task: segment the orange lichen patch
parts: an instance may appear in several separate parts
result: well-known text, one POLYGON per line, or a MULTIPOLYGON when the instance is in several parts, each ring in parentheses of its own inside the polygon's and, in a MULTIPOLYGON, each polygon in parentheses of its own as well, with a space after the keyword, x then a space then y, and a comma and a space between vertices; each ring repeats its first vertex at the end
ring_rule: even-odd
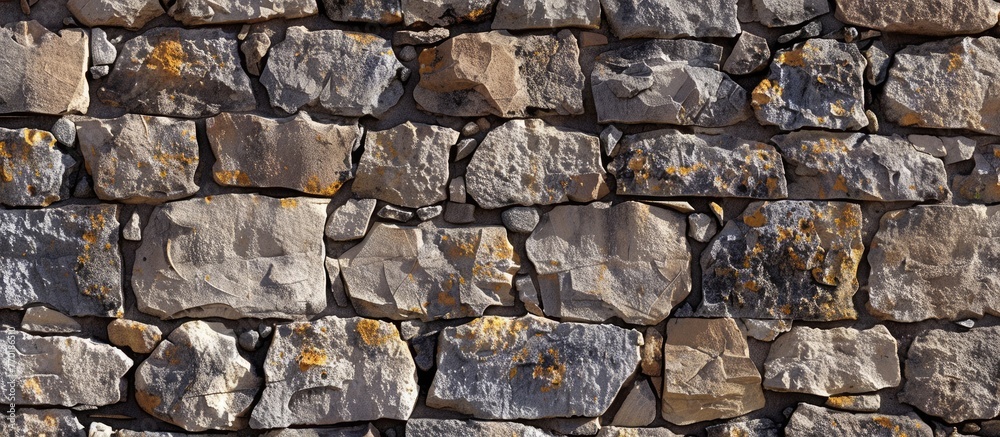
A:
POLYGON ((468 13, 466 16, 469 20, 474 21, 478 20, 482 17, 487 14, 487 10, 483 8, 476 8, 468 13))
POLYGON ((900 118, 899 122, 902 126, 906 126, 917 125, 924 123, 922 119, 917 113, 911 112, 906 114, 900 118))
POLYGON ((527 324, 521 320, 511 319, 495 316, 486 316, 475 320, 466 325, 466 332, 457 336, 459 338, 473 340, 477 350, 489 350, 495 354, 501 350, 507 350, 515 344, 521 332, 527 329, 527 324))
POLYGON ((40 146, 42 145, 50 147, 54 147, 56 140, 50 133, 44 131, 32 129, 24 129, 23 131, 24 139, 28 145, 36 146, 40 146))
POLYGON ((538 363, 534 367, 532 374, 532 378, 545 380, 546 384, 541 387, 541 392, 546 392, 559 388, 564 377, 566 369, 565 364, 560 360, 559 351, 553 348, 549 348, 545 353, 539 352, 537 357, 538 363))
MULTIPOLYGON (((43 419, 44 425, 47 429, 53 430, 57 430, 58 426, 58 420, 54 415, 46 414, 43 419)), ((40 436, 44 437, 44 434, 40 436)))
POLYGON ((743 217, 743 222, 747 225, 753 227, 759 227, 763 226, 767 223, 767 219, 764 215, 762 209, 758 209, 753 213, 743 217))
POLYGON ((838 175, 833 187, 835 191, 846 193, 848 192, 848 188, 846 184, 846 178, 842 175, 838 175))
POLYGON ((381 323, 375 320, 367 319, 362 319, 357 324, 355 329, 364 343, 370 346, 379 346, 385 344, 390 340, 396 338, 397 334, 392 329, 384 329, 381 323))
POLYGON ((884 428, 892 430, 893 434, 900 435, 901 428, 900 425, 895 424, 890 417, 878 415, 872 419, 875 423, 884 428))
POLYGON ((251 180, 247 174, 239 170, 234 170, 230 171, 225 170, 214 172, 214 177, 217 182, 224 185, 244 186, 251 186, 252 184, 251 180))
POLYGON ((509 371, 508 373, 508 377, 509 379, 513 379, 517 374, 517 369, 516 367, 512 367, 509 371))
POLYGON ((437 296, 439 303, 446 306, 454 306, 458 301, 446 291, 440 291, 437 296))
POLYGON ((953 52, 949 53, 949 59, 947 67, 947 72, 951 73, 952 72, 962 67, 964 63, 964 61, 960 54, 953 52))
POLYGON ((294 208, 298 206, 298 200, 294 198, 283 198, 279 200, 280 205, 282 208, 289 209, 294 208))
POLYGON ((663 170, 669 175, 674 175, 687 176, 694 172, 708 168, 705 164, 700 162, 689 166, 673 166, 667 167, 663 170))
POLYGON ((782 96, 783 92, 783 88, 778 84, 768 79, 763 79, 753 91, 751 97, 751 102, 753 106, 758 107, 768 104, 774 99, 782 96))
POLYGON ((315 366, 323 365, 327 363, 328 357, 325 351, 313 346, 305 346, 296 359, 300 370, 304 372, 315 366))
POLYGON ((789 315, 792 313, 792 308, 790 304, 786 304, 780 307, 780 311, 782 314, 789 315))
POLYGON ((198 162, 198 157, 194 156, 194 157, 186 155, 182 153, 175 153, 171 154, 162 152, 154 155, 153 157, 156 161, 165 166, 173 166, 181 168, 191 166, 197 166, 198 162))
POLYGON ((433 48, 422 50, 418 57, 420 65, 419 71, 421 74, 433 72, 439 70, 443 65, 443 59, 438 59, 437 54, 437 50, 433 48))
POLYGON ((359 43, 364 45, 368 45, 372 43, 381 39, 377 36, 372 34, 365 33, 349 32, 344 32, 344 35, 354 40, 359 43))
POLYGON ((753 292, 758 292, 760 289, 760 285, 754 280, 749 280, 744 283, 744 288, 753 292))
POLYGON ((323 186, 318 176, 312 174, 308 179, 304 187, 303 191, 309 194, 324 196, 333 196, 340 189, 343 184, 341 181, 335 181, 327 185, 323 186))
POLYGON ((797 67, 801 67, 805 66, 807 58, 802 48, 790 50, 780 53, 776 59, 779 63, 790 66, 797 67))
POLYGON ((842 100, 838 100, 830 104, 830 113, 836 116, 846 116, 848 113, 848 109, 844 108, 842 100))
POLYGON ((827 399, 827 404, 836 408, 844 408, 853 406, 856 402, 856 398, 853 396, 834 396, 827 399))
POLYGON ((165 74, 172 77, 180 77, 181 71, 187 60, 187 55, 183 50, 181 43, 177 40, 164 40, 156 45, 151 52, 146 60, 145 65, 149 69, 163 72, 165 74))
POLYGON ((39 396, 43 393, 37 377, 33 377, 26 379, 22 385, 23 392, 29 392, 34 393, 35 396, 39 396))
POLYGON ((311 327, 311 323, 307 322, 302 322, 298 323, 295 323, 292 328, 292 332, 298 335, 303 336, 309 331, 311 327))
POLYGON ((158 396, 141 390, 137 390, 136 395, 136 401, 142 408, 148 412, 152 412, 162 403, 162 399, 158 396))

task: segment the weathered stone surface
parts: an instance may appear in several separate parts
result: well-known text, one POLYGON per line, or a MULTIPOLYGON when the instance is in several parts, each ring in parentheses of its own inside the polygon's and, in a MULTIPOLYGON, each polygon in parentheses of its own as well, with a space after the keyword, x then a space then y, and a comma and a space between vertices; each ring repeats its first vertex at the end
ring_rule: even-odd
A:
POLYGON ((749 349, 745 337, 734 319, 716 319, 674 318, 667 323, 664 350, 664 374, 662 404, 663 419, 680 426, 707 420, 736 417, 764 407, 765 403, 761 384, 761 377, 749 355, 749 349))
POLYGON ((4 73, 0 80, 0 113, 31 112, 46 114, 86 113, 90 104, 89 86, 85 75, 89 61, 89 42, 87 33, 79 29, 65 29, 56 34, 48 30, 36 21, 21 21, 5 24, 0 30, 0 65, 4 65, 4 73))
POLYGON ((869 310, 878 317, 901 322, 913 322, 929 319, 958 320, 970 317, 980 318, 983 314, 1000 314, 1000 252, 994 242, 1000 235, 1000 207, 935 205, 914 207, 909 209, 889 212, 882 217, 879 230, 873 239, 868 259, 872 268, 869 280, 870 293, 869 310))
POLYGON ((604 426, 596 436, 597 437, 680 437, 680 435, 676 434, 665 428, 635 428, 611 426, 604 426))
POLYGON ((796 25, 829 12, 830 8, 829 2, 825 0, 752 0, 756 20, 769 27, 780 27, 796 25))
POLYGON ((381 435, 376 427, 371 424, 365 424, 356 426, 329 428, 315 428, 311 429, 301 428, 276 430, 263 434, 264 437, 380 437, 381 435))
POLYGON ((76 19, 81 23, 89 27, 108 26, 124 27, 133 30, 138 30, 151 20, 165 14, 159 0, 67 0, 66 6, 76 19))
POLYGON ((377 200, 373 199, 349 199, 345 204, 338 208, 330 215, 325 228, 325 236, 335 241, 350 241, 360 239, 364 237, 367 231, 372 215, 377 204, 377 200))
POLYGON ((752 73, 761 70, 769 64, 771 52, 766 39, 757 35, 744 31, 741 35, 732 52, 727 59, 723 67, 724 72, 736 75, 742 75, 752 73))
POLYGON ((142 115, 127 114, 113 119, 82 118, 76 121, 77 133, 88 173, 93 177, 95 192, 100 199, 130 203, 156 204, 191 196, 200 189, 194 180, 199 161, 199 152, 194 121, 142 115))
POLYGON ((593 93, 599 122, 646 123, 664 123, 712 127, 729 126, 750 117, 746 90, 719 70, 722 54, 722 46, 690 40, 653 40, 603 53, 598 56, 591 77, 593 93))
POLYGON ((686 236, 686 218, 681 214, 635 202, 625 202, 612 207, 596 204, 581 206, 559 206, 545 215, 526 243, 527 254, 536 268, 544 310, 547 315, 565 320, 602 322, 613 317, 619 317, 628 323, 654 325, 665 319, 673 308, 690 293, 691 281, 689 267, 691 256, 686 236))
POLYGON ((292 198, 278 199, 251 194, 227 194, 165 204, 155 209, 146 228, 147 236, 138 250, 132 274, 132 282, 140 311, 167 319, 186 317, 216 317, 229 318, 258 317, 296 318, 317 313, 326 306, 323 233, 328 200, 309 198, 292 198))
POLYGON ((140 218, 138 212, 133 212, 129 219, 122 228, 122 236, 125 241, 141 241, 141 236, 142 230, 140 218))
POLYGON ((635 383, 612 420, 612 425, 616 426, 633 427, 641 427, 649 425, 656 419, 657 409, 657 399, 648 382, 644 379, 640 379, 635 383))
POLYGON ((416 23, 425 23, 432 26, 448 26, 452 24, 469 21, 474 22, 481 21, 487 18, 492 14, 496 0, 401 0, 402 7, 406 25, 410 26, 416 23))
POLYGON ((81 325, 73 319, 55 310, 41 306, 27 308, 21 320, 21 329, 28 332, 45 333, 73 333, 81 331, 81 325))
POLYGON ((732 422, 706 427, 706 437, 781 437, 779 427, 775 425, 773 421, 765 418, 766 419, 756 419, 743 422, 732 422))
POLYGON ((601 12, 600 0, 499 0, 496 6, 496 13, 492 23, 492 29, 538 29, 567 27, 598 28, 600 24, 601 12))
POLYGON ((394 46, 415 45, 428 45, 437 43, 446 39, 450 36, 450 31, 446 28, 437 27, 422 31, 408 31, 404 30, 398 31, 393 34, 392 42, 394 46))
POLYGON ((517 204, 528 206, 536 204, 545 205, 570 201, 589 202, 602 197, 609 191, 604 178, 605 172, 601 165, 601 155, 598 137, 582 133, 556 128, 539 119, 512 120, 491 131, 477 149, 467 168, 466 179, 468 193, 482 208, 491 209, 517 204))
POLYGON ((91 64, 95 66, 113 64, 117 56, 117 49, 108 39, 106 32, 100 28, 95 28, 91 30, 90 38, 91 58, 91 64))
POLYGON ((988 30, 997 24, 1000 5, 990 0, 975 0, 959 3, 946 0, 894 0, 888 4, 876 4, 863 0, 837 0, 836 18, 846 23, 887 32, 932 35, 975 34, 988 30))
POLYGON ((260 388, 261 379, 257 376, 252 364, 240 356, 234 336, 221 325, 214 326, 201 321, 190 321, 173 330, 170 334, 137 369, 135 379, 137 403, 148 413, 159 419, 195 432, 211 429, 234 430, 247 426, 245 415, 260 388))
POLYGON ((696 241, 704 243, 709 241, 718 231, 718 225, 714 218, 706 214, 700 213, 696 213, 688 216, 688 236, 692 238, 696 241))
POLYGON ((404 91, 400 77, 406 69, 396 58, 389 42, 375 35, 335 30, 308 31, 305 27, 295 26, 287 29, 286 39, 270 48, 267 64, 261 76, 261 83, 267 88, 272 106, 291 113, 303 107, 344 116, 359 117, 366 115, 379 116, 397 103, 404 91))
POLYGON ((260 76, 263 68, 263 59, 266 55, 272 43, 270 32, 253 32, 246 37, 240 45, 240 50, 244 57, 246 65, 246 69, 248 73, 254 76, 260 76))
POLYGON ((322 0, 326 16, 334 21, 378 23, 384 25, 390 25, 399 23, 403 21, 403 15, 400 0, 322 0))
POLYGON ((487 307, 495 305, 512 306, 515 298, 511 290, 512 279, 519 267, 505 229, 498 226, 453 228, 437 228, 432 226, 402 227, 378 223, 374 226, 363 241, 346 252, 338 260, 353 304, 359 314, 370 317, 383 317, 397 320, 419 318, 424 320, 481 316, 487 307))
POLYGON ((753 91, 751 101, 757 120, 766 125, 775 125, 784 130, 796 130, 803 127, 812 127, 842 130, 857 130, 868 125, 868 120, 864 112, 865 106, 863 75, 867 62, 855 44, 842 43, 831 39, 812 39, 786 50, 780 50, 771 65, 769 75, 753 91))
POLYGON ((223 185, 250 187, 283 187, 314 195, 333 196, 352 175, 351 152, 361 140, 362 131, 357 124, 319 123, 303 111, 291 117, 275 119, 248 114, 221 114, 206 121, 206 129, 209 141, 217 160, 213 168, 214 180, 223 185))
POLYGON ((509 231, 517 233, 530 233, 536 228, 540 220, 540 215, 537 208, 525 207, 514 207, 504 211, 501 215, 502 222, 509 231))
POLYGON ((859 205, 841 202, 776 201, 751 203, 737 219, 729 221, 721 232, 703 253, 701 261, 703 300, 697 314, 709 317, 741 317, 767 319, 794 319, 820 321, 854 319, 857 315, 851 299, 859 287, 856 275, 864 248, 861 235, 861 210, 859 205))
POLYGON ((781 198, 787 197, 787 189, 781 156, 774 147, 765 144, 726 135, 685 134, 670 128, 625 136, 620 144, 620 150, 609 167, 615 174, 618 194, 663 197, 691 196, 706 197, 781 198))
POLYGON ((7 382, 15 386, 12 402, 21 405, 60 405, 69 407, 78 406, 100 406, 116 403, 125 399, 127 384, 123 378, 133 363, 122 351, 112 346, 87 339, 69 336, 51 336, 39 337, 19 331, 8 331, 4 333, 5 342, 12 342, 5 352, 5 359, 0 361, 0 367, 7 382))
POLYGON ((892 61, 892 52, 888 50, 882 40, 877 40, 863 52, 867 62, 865 73, 866 82, 870 85, 879 85, 885 81, 892 61))
POLYGON ((65 314, 76 316, 88 315, 114 317, 123 310, 121 279, 122 263, 118 247, 118 234, 117 207, 112 205, 93 205, 89 206, 68 206, 35 210, 0 210, 0 279, 0 307, 18 309, 32 303, 43 303, 65 314))
POLYGON ((88 437, 87 432, 70 410, 60 409, 43 409, 43 410, 27 408, 22 409, 18 408, 11 417, 12 421, 4 420, 0 422, 0 433, 7 435, 77 437, 88 437))
POLYGON ((302 322, 280 325, 276 328, 264 365, 267 381, 264 391, 251 416, 250 426, 254 428, 270 428, 301 424, 318 425, 381 419, 406 420, 414 408, 418 393, 415 365, 405 342, 400 339, 396 327, 386 322, 355 317, 346 319, 329 316, 310 322, 302 322))
POLYGON ((563 30, 556 35, 544 36, 513 36, 505 31, 461 34, 448 40, 436 47, 423 50, 420 55, 420 79, 413 95, 419 107, 434 113, 457 116, 497 115, 503 117, 523 117, 553 113, 564 115, 583 113, 582 91, 585 81, 578 59, 579 55, 576 38, 568 31, 563 30))
POLYGON ((827 399, 825 403, 826 406, 842 410, 858 412, 878 412, 881 404, 881 396, 877 394, 871 394, 867 395, 846 395, 832 396, 827 399))
POLYGON ((385 205, 377 213, 378 217, 399 222, 404 223, 410 220, 414 217, 414 212, 410 211, 391 205, 385 205))
POLYGON ((789 331, 792 327, 792 320, 768 319, 740 319, 746 334, 748 336, 760 341, 770 342, 775 340, 779 335, 789 331))
POLYGON ((131 320, 123 319, 116 319, 108 324, 107 330, 109 341, 116 346, 127 347, 136 353, 147 354, 151 352, 159 343, 162 338, 162 333, 159 327, 131 320))
POLYGON ((531 437, 550 437, 555 435, 541 429, 513 422, 504 422, 468 420, 414 419, 407 421, 406 428, 406 435, 410 437, 461 437, 472 436, 495 437, 508 436, 531 437))
POLYGON ((910 142, 899 136, 868 135, 860 133, 841 133, 803 130, 771 138, 792 170, 788 175, 788 195, 793 198, 820 199, 848 199, 868 201, 913 201, 944 200, 950 197, 947 175, 942 161, 918 150, 910 142))
POLYGON ((893 437, 899 436, 918 437, 930 437, 934 436, 933 428, 925 423, 915 414, 911 413, 905 416, 874 414, 857 414, 837 411, 800 402, 785 428, 785 436, 790 437, 808 437, 830 435, 833 424, 836 424, 837 435, 850 436, 893 437))
POLYGON ((479 418, 508 420, 574 416, 595 417, 602 415, 610 406, 620 388, 635 371, 640 360, 639 347, 643 340, 639 332, 608 325, 561 323, 528 315, 520 318, 483 317, 461 326, 443 329, 439 338, 436 374, 427 397, 428 407, 452 409, 479 418))
POLYGON ((955 178, 955 183, 957 194, 970 202, 991 204, 1000 202, 1000 145, 995 144, 988 147, 984 153, 977 153, 973 156, 975 160, 975 166, 970 174, 966 176, 960 175, 955 178))
POLYGON ((475 213, 475 205, 471 204, 464 204, 452 202, 448 202, 444 215, 444 220, 449 223, 456 224, 467 224, 476 222, 475 213))
POLYGON ((170 8, 168 12, 171 17, 187 26, 191 26, 211 24, 250 23, 280 18, 291 19, 310 16, 318 13, 318 7, 315 0, 177 0, 170 8))
POLYGON ((739 35, 740 27, 737 18, 737 0, 713 0, 706 3, 693 0, 601 0, 608 21, 612 30, 620 38, 731 37, 739 35))
POLYGON ((449 152, 459 137, 459 132, 450 128, 406 121, 407 122, 387 130, 368 132, 365 141, 365 151, 360 160, 352 190, 356 195, 378 199, 397 205, 414 208, 433 204, 447 199, 446 189, 449 178, 449 152))
POLYGON ((641 369, 643 374, 656 377, 662 375, 663 365, 663 354, 664 338, 661 328, 651 326, 646 328, 644 335, 644 343, 641 349, 641 369))
POLYGON ((451 180, 448 185, 448 200, 457 203, 466 203, 468 199, 467 198, 466 184, 464 176, 459 176, 451 180))
POLYGON ((76 160, 56 147, 56 139, 50 132, 25 128, 14 130, 0 127, 0 204, 16 207, 33 206, 47 206, 52 203, 69 197, 70 183, 70 176, 77 164, 76 160))
POLYGON ((551 418, 535 420, 528 422, 534 425, 557 435, 568 435, 591 436, 596 434, 601 428, 600 419, 596 418, 575 417, 573 418, 551 418))

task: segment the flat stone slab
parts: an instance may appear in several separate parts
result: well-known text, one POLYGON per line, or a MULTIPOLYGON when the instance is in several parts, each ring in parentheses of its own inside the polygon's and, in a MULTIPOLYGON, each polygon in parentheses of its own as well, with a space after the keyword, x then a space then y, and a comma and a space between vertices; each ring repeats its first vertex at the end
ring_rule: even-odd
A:
POLYGON ((325 254, 323 236, 328 199, 302 198, 273 198, 252 194, 227 194, 168 203, 154 210, 145 229, 142 244, 137 251, 132 275, 139 311, 166 319, 189 317, 219 317, 233 319, 252 317, 301 318, 320 312, 326 305, 325 254))
POLYGON ((960 4, 947 0, 892 0, 887 2, 876 4, 862 0, 837 0, 836 18, 845 23, 879 30, 884 32, 935 35, 975 34, 983 32, 996 26, 1000 12, 1000 4, 989 0, 971 0, 960 4))
MULTIPOLYGON (((752 20, 747 21, 757 21, 768 27, 781 27, 797 25, 816 17, 830 12, 830 3, 823 0, 752 0, 752 20)), ((741 20, 745 19, 741 16, 741 20)))
POLYGON ((368 132, 365 141, 365 150, 358 165, 357 176, 352 186, 352 192, 360 196, 378 199, 397 205, 414 208, 435 204, 447 199, 447 186, 449 178, 449 153, 461 133, 450 128, 408 121, 395 127, 381 131, 368 132))
POLYGON ((310 16, 318 14, 318 6, 316 0, 177 0, 168 11, 169 15, 186 26, 230 24, 235 23, 251 23, 274 19, 292 19, 310 16))
POLYGON ((377 23, 384 25, 400 24, 403 20, 403 15, 400 0, 322 0, 326 16, 334 21, 377 23))
POLYGON ((13 416, 13 421, 4 420, 0 422, 0 432, 9 435, 15 435, 20 434, 33 436, 88 437, 87 431, 77 419, 71 410, 63 409, 43 409, 19 408, 13 416))
POLYGON ((12 129, 0 128, 0 204, 15 207, 47 206, 54 202, 70 197, 70 177, 77 164, 76 160, 56 147, 56 138, 48 131, 24 128, 16 130, 12 129))
POLYGON ((452 437, 475 436, 492 436, 547 437, 553 437, 553 434, 538 428, 514 422, 505 422, 470 420, 436 419, 412 419, 406 422, 406 435, 410 437, 452 437))
POLYGON ((369 423, 355 426, 339 427, 331 428, 327 427, 321 428, 291 428, 271 431, 262 435, 265 437, 379 437, 382 435, 376 427, 369 423))
POLYGON ((138 30, 150 21, 166 13, 158 0, 67 0, 66 6, 76 20, 88 27, 110 26, 117 27, 124 27, 130 30, 138 30))
POLYGON ((63 29, 58 34, 51 32, 36 21, 21 21, 7 24, 0 28, 0 65, 4 65, 4 73, 0 80, 0 113, 32 112, 44 114, 87 113, 90 101, 89 85, 86 76, 89 64, 89 36, 83 29, 63 29))
POLYGON ((836 429, 837 435, 854 436, 891 437, 903 436, 912 437, 931 437, 935 435, 932 427, 923 421, 920 417, 913 413, 905 415, 860 414, 837 411, 801 402, 790 418, 784 430, 786 437, 807 437, 823 435, 830 435, 832 429, 836 429))
POLYGON ((627 38, 734 37, 740 33, 740 26, 737 20, 737 0, 712 0, 708 2, 693 0, 601 0, 610 27, 619 38, 627 38))
POLYGON ((496 5, 496 11, 491 25, 493 29, 541 29, 567 27, 574 27, 594 29, 600 27, 601 15, 601 0, 499 0, 496 5))

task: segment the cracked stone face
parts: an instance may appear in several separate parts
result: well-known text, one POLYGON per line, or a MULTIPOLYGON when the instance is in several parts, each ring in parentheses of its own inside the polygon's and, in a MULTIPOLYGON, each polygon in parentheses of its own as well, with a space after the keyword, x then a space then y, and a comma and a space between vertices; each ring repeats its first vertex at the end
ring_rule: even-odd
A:
POLYGON ((64 29, 57 34, 49 31, 37 21, 20 21, 6 24, 0 28, 0 65, 4 65, 4 73, 0 78, 0 114, 26 112, 45 114, 87 113, 90 102, 89 85, 86 76, 89 57, 89 35, 81 29, 64 29))
POLYGON ((0 128, 0 204, 16 207, 46 206, 70 196, 69 175, 77 166, 76 160, 56 146, 56 139, 50 132, 32 129, 10 129, 0 128))

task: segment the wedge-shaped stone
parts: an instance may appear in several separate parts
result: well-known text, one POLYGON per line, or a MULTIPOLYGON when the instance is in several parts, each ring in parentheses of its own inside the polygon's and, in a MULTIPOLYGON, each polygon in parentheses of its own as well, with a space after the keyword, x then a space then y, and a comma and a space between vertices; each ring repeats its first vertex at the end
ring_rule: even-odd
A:
POLYGON ((505 422, 470 420, 417 419, 412 419, 406 422, 406 435, 410 437, 455 437, 476 436, 493 437, 508 436, 531 437, 551 437, 555 435, 541 429, 514 422, 505 422))
POLYGON ((93 188, 98 197, 105 200, 133 203, 157 204, 190 196, 196 193, 200 187, 194 181, 199 161, 199 153, 195 121, 131 114, 127 114, 121 117, 112 119, 85 118, 75 120, 81 151, 85 159, 87 172, 93 177, 93 188))
POLYGON ((663 123, 712 127, 729 126, 750 117, 747 91, 719 69, 722 55, 722 46, 690 40, 654 40, 610 51, 598 55, 591 77, 592 87, 599 123, 663 123))
POLYGON ((843 133, 803 130, 772 138, 792 170, 789 176, 789 196, 793 198, 818 199, 849 199, 867 201, 913 201, 944 200, 951 196, 944 164, 940 159, 919 151, 907 140, 898 136, 867 135, 860 133, 843 133))
POLYGON ((664 351, 664 373, 662 407, 662 415, 667 421, 681 426, 702 421, 736 417, 763 408, 765 404, 760 374, 749 356, 749 349, 745 335, 739 328, 735 319, 715 319, 675 318, 667 323, 664 351))
POLYGON ((976 153, 973 157, 976 165, 968 176, 959 175, 955 178, 956 194, 971 202, 991 204, 1000 202, 1000 145, 993 144, 983 153, 976 153))
POLYGON ((420 54, 420 79, 413 95, 419 107, 433 113, 456 116, 496 115, 502 117, 525 117, 535 115, 554 114, 567 115, 584 113, 582 93, 585 81, 578 59, 579 51, 576 38, 568 31, 564 30, 555 35, 543 36, 513 36, 505 31, 463 34, 450 39, 436 47, 425 49, 420 54))
POLYGON ((766 125, 774 125, 783 130, 796 130, 803 127, 812 127, 842 130, 857 130, 866 126, 869 122, 865 114, 865 98, 863 76, 867 62, 855 44, 842 43, 832 39, 816 38, 796 45, 791 49, 778 51, 771 65, 769 75, 752 91, 751 102, 758 121, 766 125))
POLYGON ((133 270, 132 281, 140 311, 166 319, 186 317, 218 317, 234 319, 249 317, 299 318, 318 313, 326 306, 325 252, 323 238, 328 200, 308 198, 291 198, 279 199, 250 194, 227 194, 170 203, 157 207, 149 219, 133 270))
POLYGON ((460 136, 459 132, 449 128, 408 121, 390 129, 368 133, 365 142, 365 149, 358 166, 356 179, 351 188, 354 193, 360 196, 378 199, 397 205, 414 208, 430 205, 447 199, 447 188, 449 176, 449 152, 460 136))
POLYGON ((602 322, 613 317, 619 317, 628 323, 654 325, 665 319, 673 307, 685 299, 691 288, 689 243, 686 238, 686 217, 682 214, 636 202, 626 202, 611 207, 599 204, 580 206, 560 206, 545 214, 526 243, 527 254, 536 269, 545 314, 565 320, 602 322))
POLYGON ((886 32, 934 35, 977 34, 992 28, 997 24, 1000 11, 1000 4, 991 0, 970 0, 957 3, 950 0, 892 0, 888 2, 876 4, 865 0, 837 0, 836 17, 843 22, 886 32))
POLYGON ((279 187, 292 189, 314 195, 333 196, 346 181, 353 177, 351 152, 361 140, 362 132, 357 124, 322 123, 315 121, 303 111, 291 117, 274 119, 250 114, 221 114, 206 121, 206 129, 209 141, 217 160, 213 167, 214 180, 222 185, 252 187, 279 187))
POLYGON ((406 342, 400 339, 396 326, 389 323, 365 318, 340 318, 329 316, 310 322, 299 322, 277 326, 264 364, 267 383, 249 421, 252 428, 271 428, 302 424, 317 425, 381 419, 406 420, 416 404, 418 393, 415 365, 406 342))
POLYGON ((472 21, 472 22, 481 21, 491 16, 496 0, 401 0, 406 25, 410 26, 417 23, 425 23, 432 26, 448 26, 456 23, 472 21))
POLYGON ((740 317, 764 319, 792 319, 816 321, 855 319, 857 315, 851 299, 859 287, 856 275, 864 248, 861 235, 862 215, 859 205, 843 202, 776 201, 751 203, 737 219, 729 221, 704 252, 701 259, 703 300, 697 314, 707 317, 740 317))
POLYGON ((89 27, 108 26, 123 27, 133 30, 138 30, 151 20, 166 13, 158 0, 68 0, 65 5, 77 21, 89 27))
POLYGON ((712 0, 708 2, 693 0, 601 0, 608 21, 615 34, 621 38, 734 37, 740 33, 740 26, 737 20, 737 0, 712 0))
POLYGON ((639 332, 610 325, 598 325, 575 323, 560 323, 531 315, 518 318, 487 316, 463 325, 444 329, 438 339, 437 371, 427 397, 427 406, 455 410, 478 418, 507 420, 573 416, 599 417, 608 409, 621 387, 636 370, 640 360, 639 348, 643 338, 639 332))
POLYGON ((596 200, 609 192, 605 179, 605 171, 601 165, 600 143, 597 136, 556 128, 539 119, 511 120, 492 130, 477 149, 467 168, 465 179, 468 192, 482 208, 492 209, 510 205, 545 205, 570 201, 585 202, 596 200))
POLYGON ((366 115, 379 116, 398 102, 404 91, 400 77, 406 69, 397 59, 389 41, 375 35, 335 30, 308 31, 304 26, 288 27, 286 38, 269 49, 267 63, 260 80, 267 89, 273 107, 292 113, 303 107, 344 116, 359 117, 366 115))
POLYGON ((660 197, 690 196, 777 199, 787 197, 787 189, 781 156, 774 147, 765 144, 726 135, 687 134, 671 129, 665 129, 625 136, 619 144, 619 151, 610 166, 615 175, 618 194, 660 197))
POLYGON ((865 393, 900 385, 900 370, 896 340, 882 324, 866 330, 847 328, 819 329, 799 326, 793 327, 789 333, 780 336, 772 345, 764 365, 765 373, 764 387, 773 391, 806 393, 822 396, 828 396, 846 393, 865 393))
POLYGON ((922 421, 920 417, 913 413, 906 415, 860 414, 841 412, 801 402, 790 418, 784 430, 784 435, 788 437, 807 437, 837 435, 847 436, 890 437, 906 436, 911 437, 931 437, 935 435, 932 427, 922 421))
POLYGON ((360 22, 377 23, 384 25, 398 24, 403 21, 403 17, 400 0, 322 0, 326 16, 334 21, 360 22))
POLYGON ((339 260, 340 269, 355 309, 362 315, 399 320, 420 318, 426 320, 482 316, 485 309, 493 305, 512 306, 516 300, 511 288, 513 276, 520 268, 504 227, 497 226, 459 228, 403 227, 378 223, 374 226, 363 241, 343 254, 339 260))
POLYGON ((869 310, 881 318, 903 322, 915 322, 928 319, 945 319, 956 320, 988 314, 1000 315, 1000 285, 995 278, 1000 277, 1000 256, 995 243, 1000 237, 1000 206, 987 207, 980 205, 964 206, 934 205, 889 212, 882 217, 879 230, 873 239, 868 259, 871 266, 869 310))
POLYGON ((40 337, 17 331, 7 331, 5 335, 5 342, 13 341, 6 353, 4 360, 0 360, 0 367, 8 382, 15 387, 12 403, 20 405, 60 405, 68 407, 79 406, 83 407, 108 405, 124 400, 126 396, 127 383, 124 376, 134 363, 124 352, 110 345, 79 337, 65 336, 50 336, 40 337))
POLYGON ((119 237, 116 205, 92 205, 88 206, 68 206, 36 210, 0 210, 0 307, 18 309, 32 303, 43 303, 67 315, 76 316, 90 315, 110 317, 121 316, 123 301, 121 281, 122 263, 118 246, 119 237))
POLYGON ((236 38, 218 29, 186 29, 175 27, 153 28, 126 42, 122 48, 110 75, 106 79, 97 96, 106 104, 123 108, 127 111, 145 114, 196 118, 214 115, 224 111, 251 111, 256 106, 248 75, 243 69, 236 38))
POLYGON ((538 29, 568 27, 596 28, 600 27, 601 9, 600 0, 499 0, 496 6, 496 14, 492 22, 492 29, 538 29))
POLYGON ((36 21, 21 21, 0 26, 0 62, 4 72, 0 79, 0 113, 27 112, 47 114, 86 113, 90 102, 89 88, 86 74, 89 64, 89 39, 87 33, 80 29, 65 29, 56 34, 48 30, 36 21))
POLYGON ((45 409, 17 408, 17 414, 12 415, 11 421, 6 420, 0 421, 0 432, 6 435, 77 437, 87 437, 88 433, 70 410, 62 409, 45 409))
POLYGON ((0 204, 16 207, 33 206, 47 206, 52 203, 70 197, 70 177, 77 164, 76 160, 56 147, 56 140, 50 132, 25 128, 15 130, 0 128, 0 204))
POLYGON ((288 19, 307 17, 318 13, 318 6, 316 0, 177 0, 170 8, 168 12, 171 17, 187 26, 214 24, 251 23, 279 18, 288 19))

